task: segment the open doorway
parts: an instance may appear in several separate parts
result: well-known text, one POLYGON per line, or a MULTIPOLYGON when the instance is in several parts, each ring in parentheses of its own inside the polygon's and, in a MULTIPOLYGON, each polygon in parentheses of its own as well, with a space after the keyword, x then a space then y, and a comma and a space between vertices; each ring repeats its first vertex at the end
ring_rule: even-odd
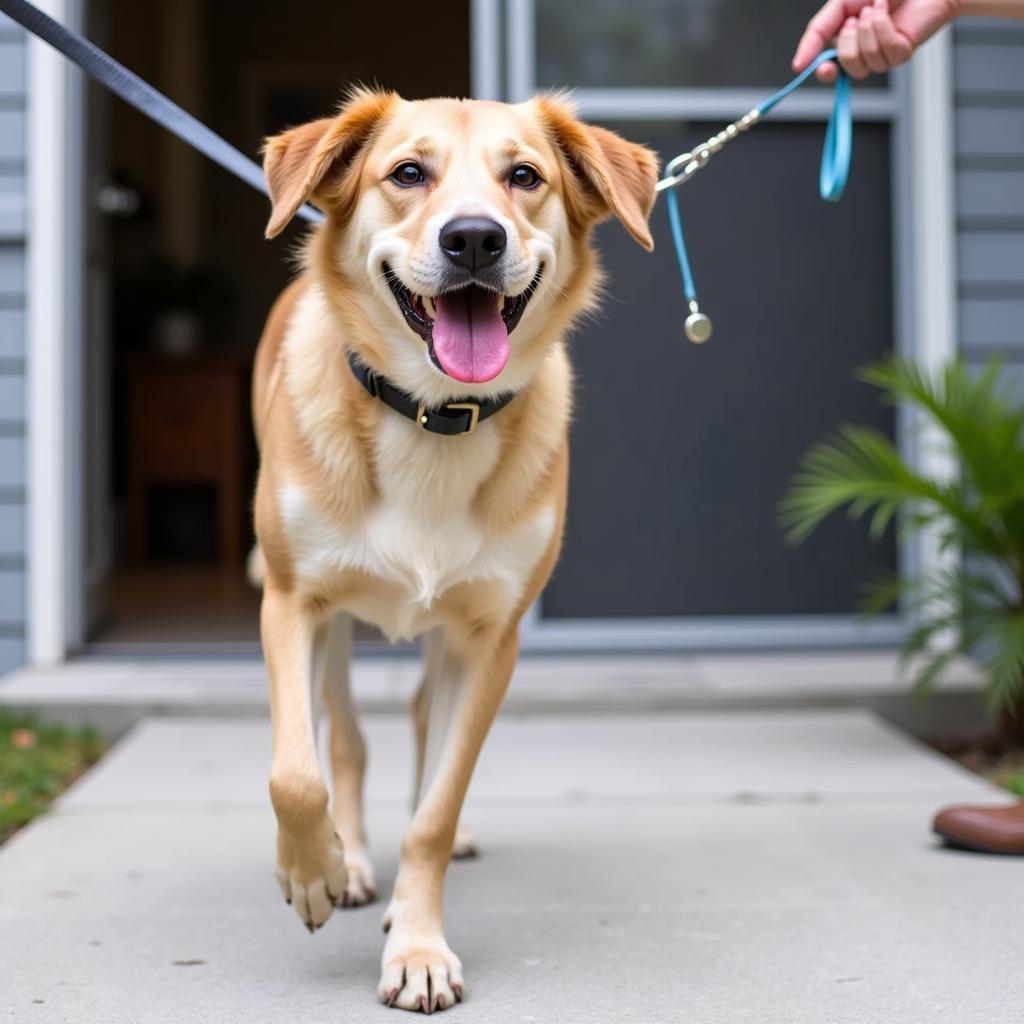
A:
MULTIPOLYGON (((90 89, 85 152, 89 267, 85 299, 89 312, 82 376, 84 447, 89 458, 83 477, 83 598, 81 638, 89 644, 250 644, 258 640, 258 595, 245 580, 244 561, 252 541, 249 507, 257 460, 249 424, 248 377, 263 318, 292 273, 301 225, 271 244, 261 238, 268 209, 266 200, 119 101, 90 89)), ((348 85, 359 82, 393 87, 406 96, 467 95, 471 86, 469 4, 427 4, 396 0, 383 9, 315 0, 234 5, 187 0, 89 0, 86 27, 92 38, 247 154, 256 155, 265 136, 332 111, 348 85)))

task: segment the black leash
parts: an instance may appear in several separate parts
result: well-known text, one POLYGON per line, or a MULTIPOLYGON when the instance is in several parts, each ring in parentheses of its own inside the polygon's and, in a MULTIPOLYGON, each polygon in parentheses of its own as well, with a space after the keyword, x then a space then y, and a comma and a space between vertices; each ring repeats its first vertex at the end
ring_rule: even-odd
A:
MULTIPOLYGON (((53 19, 26 0, 0 0, 0 11, 54 48, 88 74, 139 111, 264 195, 269 195, 261 167, 161 93, 86 39, 53 19)), ((297 214, 310 222, 320 222, 323 214, 307 204, 297 214)))

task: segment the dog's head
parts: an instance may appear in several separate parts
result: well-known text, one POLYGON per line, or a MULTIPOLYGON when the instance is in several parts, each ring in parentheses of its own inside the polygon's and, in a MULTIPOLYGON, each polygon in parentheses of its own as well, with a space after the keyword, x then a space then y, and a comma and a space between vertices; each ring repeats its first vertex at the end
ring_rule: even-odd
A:
POLYGON ((264 166, 273 206, 267 236, 275 237, 310 199, 327 214, 327 222, 314 239, 311 258, 328 296, 347 320, 351 345, 397 384, 428 399, 445 400, 454 392, 495 393, 525 384, 548 344, 590 303, 596 275, 588 240, 593 224, 613 213, 644 248, 653 248, 647 220, 654 198, 657 162, 653 153, 606 130, 579 122, 563 99, 541 97, 519 105, 446 99, 406 102, 393 93, 357 91, 335 117, 296 127, 267 141, 264 166))

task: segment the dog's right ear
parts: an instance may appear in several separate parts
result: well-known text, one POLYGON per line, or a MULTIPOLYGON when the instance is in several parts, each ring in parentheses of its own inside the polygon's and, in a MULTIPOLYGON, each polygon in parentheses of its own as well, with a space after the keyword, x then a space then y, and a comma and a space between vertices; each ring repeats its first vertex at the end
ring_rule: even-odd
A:
POLYGON ((266 230, 266 238, 274 238, 285 228, 305 202, 313 198, 326 209, 341 211, 355 199, 353 170, 357 156, 399 99, 396 93, 359 89, 352 93, 334 118, 325 118, 288 130, 264 141, 264 172, 272 204, 271 214, 266 230))

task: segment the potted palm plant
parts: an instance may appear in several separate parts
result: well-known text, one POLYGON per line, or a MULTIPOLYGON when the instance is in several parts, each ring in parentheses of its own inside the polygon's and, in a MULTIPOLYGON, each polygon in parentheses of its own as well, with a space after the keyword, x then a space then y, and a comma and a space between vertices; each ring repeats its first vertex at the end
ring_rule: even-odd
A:
POLYGON ((1024 404, 1012 399, 997 361, 978 373, 957 360, 933 375, 904 359, 893 359, 861 370, 859 378, 880 389, 883 401, 910 405, 933 424, 940 443, 948 449, 958 469, 949 479, 918 472, 902 457, 890 437, 877 430, 847 424, 807 453, 781 504, 781 518, 791 541, 799 543, 826 517, 843 508, 853 518, 867 517, 872 535, 879 536, 893 523, 906 533, 932 529, 943 549, 957 552, 945 565, 911 578, 877 577, 867 585, 864 611, 878 614, 899 600, 912 613, 913 625, 903 647, 903 665, 913 664, 915 689, 926 693, 954 658, 966 654, 975 659, 984 674, 986 702, 991 710, 1019 730, 1024 718, 1024 404))

